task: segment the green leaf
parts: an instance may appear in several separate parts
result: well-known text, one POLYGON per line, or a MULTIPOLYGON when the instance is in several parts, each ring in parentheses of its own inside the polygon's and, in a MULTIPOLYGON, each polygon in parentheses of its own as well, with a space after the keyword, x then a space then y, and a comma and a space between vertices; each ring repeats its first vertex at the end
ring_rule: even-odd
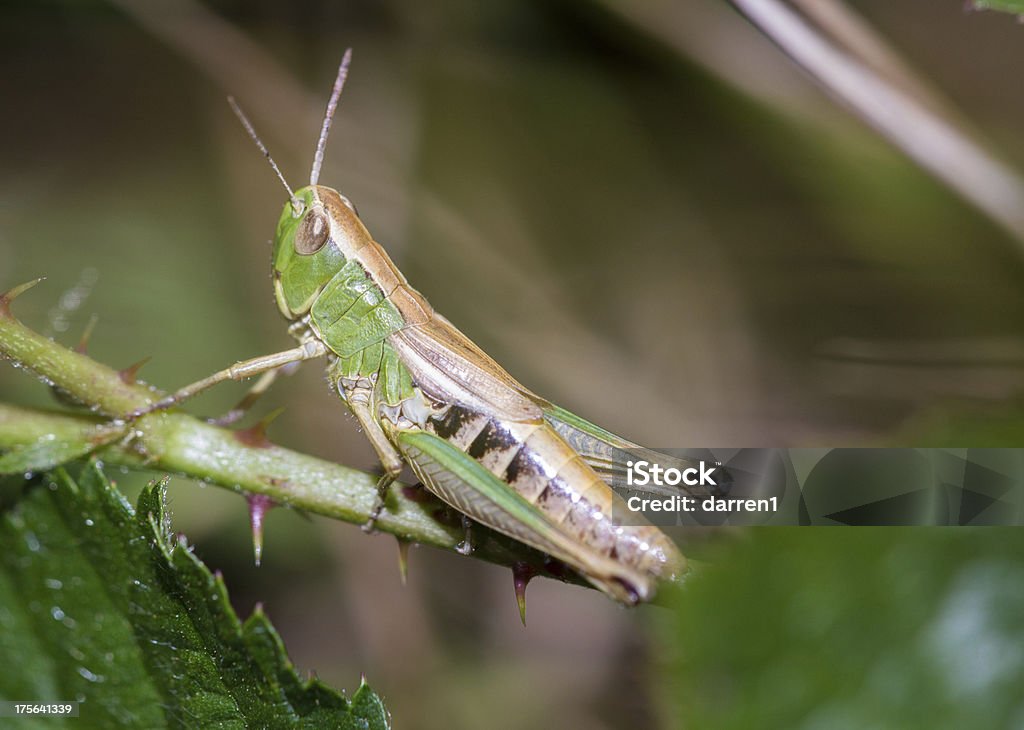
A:
POLYGON ((51 469, 58 465, 81 458, 95 450, 99 445, 86 441, 64 441, 53 439, 42 438, 32 444, 16 446, 0 455, 0 475, 5 475, 51 469))
POLYGON ((1020 647, 1024 629, 1024 532, 1018 528, 821 528, 762 528, 749 531, 745 540, 719 546, 709 555, 714 563, 675 594, 674 610, 658 616, 661 626, 657 656, 663 665, 658 673, 678 727, 736 730, 753 727, 786 728, 872 728, 878 730, 1021 727, 1024 668, 1020 647))
MULTIPOLYGON (((80 700, 80 718, 66 719, 66 727, 227 728, 331 728, 379 730, 389 728, 388 715, 380 700, 364 682, 350 700, 316 680, 302 681, 287 658, 280 639, 260 608, 242 625, 230 605, 222 578, 213 575, 170 530, 163 484, 152 484, 142 491, 134 511, 94 463, 84 467, 78 482, 61 469, 30 486, 22 499, 0 517, 0 661, 7 669, 0 674, 0 699, 41 701, 80 700)), ((61 727, 61 719, 39 719, 39 727, 61 727)))

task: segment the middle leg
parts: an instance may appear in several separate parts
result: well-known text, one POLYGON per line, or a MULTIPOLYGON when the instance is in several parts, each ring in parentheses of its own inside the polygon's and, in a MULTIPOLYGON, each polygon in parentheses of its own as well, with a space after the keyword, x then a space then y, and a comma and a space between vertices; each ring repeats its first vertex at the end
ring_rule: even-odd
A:
POLYGON ((404 466, 404 462, 400 453, 388 439, 373 411, 373 386, 369 382, 364 386, 359 385, 345 389, 345 399, 381 461, 384 472, 377 484, 377 501, 367 521, 363 526, 364 531, 371 532, 384 507, 387 492, 392 483, 396 481, 404 466))

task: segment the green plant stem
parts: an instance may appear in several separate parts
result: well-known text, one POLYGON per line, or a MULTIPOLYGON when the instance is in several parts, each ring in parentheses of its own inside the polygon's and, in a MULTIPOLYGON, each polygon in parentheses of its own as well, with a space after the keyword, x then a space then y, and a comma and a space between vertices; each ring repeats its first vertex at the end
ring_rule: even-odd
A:
MULTIPOLYGON (((156 412, 125 425, 117 416, 148 405, 164 395, 156 390, 126 381, 120 373, 35 332, 17 320, 10 311, 10 295, 0 296, 0 355, 34 374, 67 397, 88 407, 90 414, 54 413, 0 404, 0 451, 15 455, 20 471, 50 466, 91 453, 107 463, 174 473, 243 493, 265 495, 280 504, 356 524, 365 524, 376 502, 376 476, 270 444, 261 431, 235 431, 213 426, 181 412, 156 412)), ((375 528, 407 541, 453 550, 465 539, 459 517, 426 491, 395 484, 375 528)), ((477 524, 473 530, 473 557, 506 566, 524 563, 540 575, 586 585, 579 576, 552 563, 542 553, 477 524)))

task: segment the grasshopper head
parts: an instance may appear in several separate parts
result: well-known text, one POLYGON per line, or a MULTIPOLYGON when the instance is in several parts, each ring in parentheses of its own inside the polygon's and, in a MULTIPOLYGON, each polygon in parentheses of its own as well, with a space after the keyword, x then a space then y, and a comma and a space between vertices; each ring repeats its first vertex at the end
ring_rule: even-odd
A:
POLYGON ((281 311, 287 319, 296 319, 308 313, 317 297, 324 287, 340 270, 358 249, 363 247, 370 239, 369 235, 349 201, 335 190, 324 186, 312 185, 297 190, 293 199, 286 203, 278 224, 274 240, 273 271, 276 300, 281 311))

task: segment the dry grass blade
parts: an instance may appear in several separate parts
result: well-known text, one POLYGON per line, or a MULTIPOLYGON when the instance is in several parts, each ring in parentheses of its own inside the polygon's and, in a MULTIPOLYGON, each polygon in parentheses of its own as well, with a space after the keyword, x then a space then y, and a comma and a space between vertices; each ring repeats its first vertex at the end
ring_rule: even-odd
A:
POLYGON ((958 125, 932 111, 866 66, 839 50, 789 8, 776 0, 733 0, 734 5, 791 57, 818 80, 826 90, 843 102, 908 156, 1024 244, 1024 182, 1018 174, 987 151, 958 125))

